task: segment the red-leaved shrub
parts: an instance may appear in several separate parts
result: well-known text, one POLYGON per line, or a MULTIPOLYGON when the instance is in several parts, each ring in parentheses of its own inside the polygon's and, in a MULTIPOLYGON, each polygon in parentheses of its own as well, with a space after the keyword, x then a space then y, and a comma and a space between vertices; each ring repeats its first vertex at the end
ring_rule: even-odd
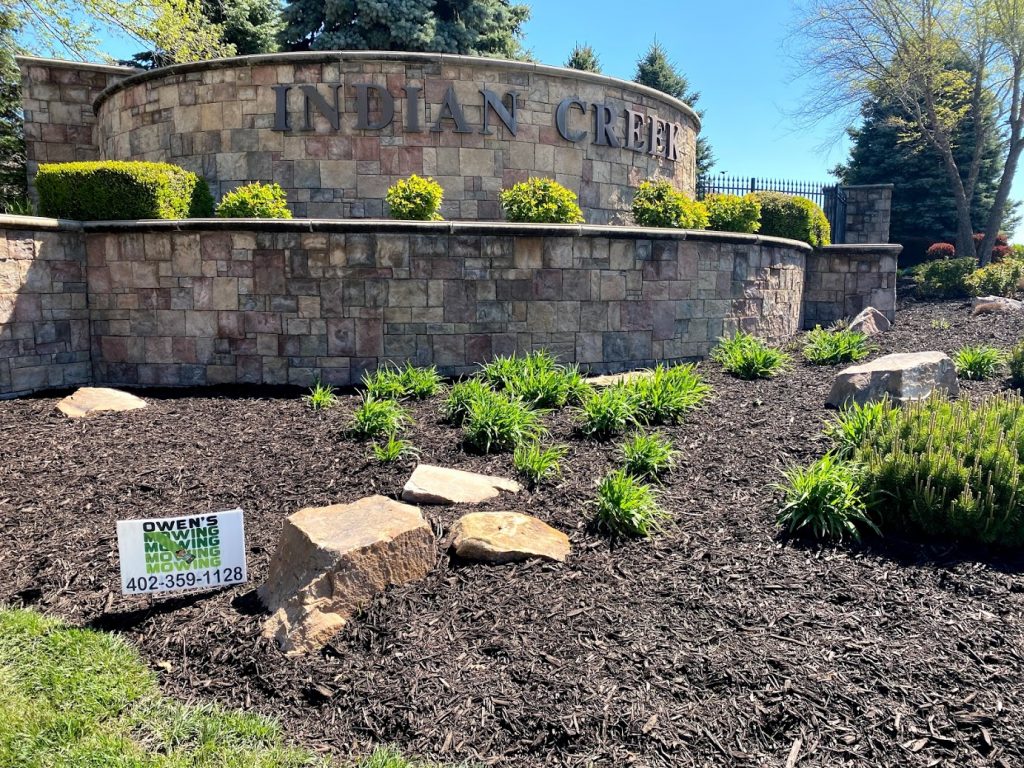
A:
POLYGON ((932 245, 926 250, 926 256, 930 259, 951 259, 955 257, 955 249, 953 245, 945 242, 939 242, 932 245))
POLYGON ((1013 250, 1007 245, 997 245, 993 247, 992 256, 992 262, 998 263, 1009 257, 1013 250))

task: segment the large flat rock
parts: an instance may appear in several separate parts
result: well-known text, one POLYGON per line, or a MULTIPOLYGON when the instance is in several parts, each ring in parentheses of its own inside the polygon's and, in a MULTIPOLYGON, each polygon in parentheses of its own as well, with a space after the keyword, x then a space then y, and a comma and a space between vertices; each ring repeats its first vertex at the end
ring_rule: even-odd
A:
POLYGON ((110 388, 83 387, 59 402, 56 407, 69 418, 83 418, 106 412, 120 412, 140 409, 148 407, 146 401, 134 395, 110 388))
POLYGON ((450 547, 459 558, 498 564, 521 561, 536 557, 563 563, 570 552, 570 543, 566 535, 537 519, 527 515, 511 512, 478 512, 465 515, 453 526, 450 538, 450 547))
POLYGON ((622 373, 610 374, 592 377, 585 380, 594 387, 603 388, 610 387, 631 382, 637 379, 647 377, 651 375, 651 371, 646 369, 641 369, 622 373))
POLYGON ((945 353, 934 351, 926 352, 890 354, 863 364, 852 366, 840 372, 834 381, 826 404, 837 407, 853 402, 861 405, 887 397, 897 404, 923 399, 940 390, 953 397, 960 392, 954 363, 945 353))
POLYGON ((483 475, 424 464, 419 464, 405 485, 402 494, 402 499, 414 503, 437 505, 474 504, 498 497, 502 492, 517 493, 521 490, 520 484, 508 479, 483 475))
POLYGON ((422 578, 433 568, 436 560, 436 546, 433 532, 418 508, 380 496, 373 496, 353 503, 303 509, 286 519, 266 582, 258 590, 259 598, 272 615, 264 624, 263 635, 274 640, 289 656, 318 650, 378 593, 390 587, 422 578))

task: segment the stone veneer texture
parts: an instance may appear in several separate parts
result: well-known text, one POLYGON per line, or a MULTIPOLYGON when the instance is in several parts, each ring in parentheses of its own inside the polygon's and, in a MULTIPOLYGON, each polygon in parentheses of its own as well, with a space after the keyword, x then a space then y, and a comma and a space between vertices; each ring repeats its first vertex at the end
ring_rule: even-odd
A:
POLYGON ((635 185, 650 178, 669 178, 678 188, 694 192, 697 119, 683 103, 641 86, 601 76, 524 63, 431 54, 324 53, 250 57, 174 67, 136 77, 115 86, 97 101, 99 154, 105 159, 169 161, 206 176, 216 197, 250 180, 275 181, 286 189, 296 216, 315 218, 384 217, 387 187, 412 173, 434 177, 445 188, 444 216, 450 220, 500 219, 499 190, 536 175, 553 178, 578 193, 587 220, 594 224, 620 220, 629 207, 635 185), (618 137, 623 138, 626 108, 679 123, 681 154, 677 162, 622 148, 594 144, 595 119, 592 104, 614 105, 618 137), (396 97, 394 122, 380 131, 357 130, 356 83, 373 83, 387 88, 396 97), (298 86, 312 84, 330 101, 334 84, 344 83, 339 130, 335 130, 325 116, 313 110, 313 131, 302 131, 303 96, 298 86), (515 136, 490 112, 491 136, 480 133, 483 116, 481 88, 518 94, 518 129, 515 136), (431 131, 448 87, 453 86, 472 131, 457 134, 448 119, 442 132, 431 131), (574 108, 570 114, 572 128, 588 135, 574 144, 561 137, 555 125, 556 105, 572 96, 592 105, 587 115, 574 108), (423 89, 422 132, 405 132, 408 85, 423 89), (274 131, 276 96, 274 85, 295 84, 288 95, 292 131, 274 131))
POLYGON ((897 259, 902 250, 902 245, 835 245, 819 249, 807 256, 804 298, 804 323, 806 328, 813 328, 816 324, 827 325, 844 318, 852 318, 869 305, 882 312, 891 320, 895 320, 897 259))

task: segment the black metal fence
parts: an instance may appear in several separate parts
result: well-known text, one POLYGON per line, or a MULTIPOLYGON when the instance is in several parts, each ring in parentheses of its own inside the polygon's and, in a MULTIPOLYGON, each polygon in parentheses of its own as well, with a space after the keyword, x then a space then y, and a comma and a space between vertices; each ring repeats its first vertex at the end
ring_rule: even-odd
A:
POLYGON ((824 211, 830 223, 833 243, 844 243, 846 232, 846 208, 847 198, 845 190, 839 185, 835 185, 787 180, 728 176, 724 174, 709 174, 698 178, 696 192, 699 200, 710 194, 730 194, 743 195, 751 192, 770 191, 805 197, 819 205, 824 211))

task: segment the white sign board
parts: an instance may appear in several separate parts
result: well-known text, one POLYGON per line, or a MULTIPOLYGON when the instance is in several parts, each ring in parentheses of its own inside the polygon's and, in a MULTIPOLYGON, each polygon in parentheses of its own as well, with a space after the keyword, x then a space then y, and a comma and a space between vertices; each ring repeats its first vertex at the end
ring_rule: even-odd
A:
POLYGON ((237 509, 218 513, 171 518, 117 521, 117 529, 122 591, 125 595, 212 588, 247 582, 247 572, 243 512, 237 509))

